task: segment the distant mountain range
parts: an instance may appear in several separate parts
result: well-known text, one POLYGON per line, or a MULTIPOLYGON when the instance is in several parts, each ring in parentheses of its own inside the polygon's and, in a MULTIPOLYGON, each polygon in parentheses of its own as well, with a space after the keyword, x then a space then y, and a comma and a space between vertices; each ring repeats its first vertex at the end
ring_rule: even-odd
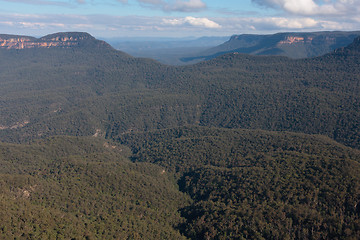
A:
MULTIPOLYGON (((185 65, 197 63, 201 61, 208 60, 227 53, 244 53, 252 55, 274 55, 285 56, 296 59, 320 56, 351 43, 355 37, 360 36, 360 31, 343 32, 340 31, 336 32, 304 32, 300 33, 292 32, 264 35, 246 34, 229 37, 204 37, 195 39, 145 38, 125 38, 111 39, 107 40, 113 48, 123 51, 135 57, 141 57, 154 59, 164 64, 173 65, 185 65)), ((46 48, 55 46, 64 48, 78 46, 91 43, 95 38, 86 33, 73 33, 69 39, 65 33, 52 34, 39 38, 24 36, 0 34, 0 48, 13 49, 18 49, 38 47, 46 48)), ((100 41, 96 44, 111 46, 104 41, 100 41)))
POLYGON ((350 32, 311 32, 293 33, 295 32, 280 33, 268 35, 255 35, 251 34, 235 35, 231 37, 228 41, 220 45, 195 54, 191 56, 180 59, 185 62, 191 61, 190 62, 202 60, 209 60, 226 53, 236 52, 237 53, 244 53, 254 55, 274 55, 285 56, 296 59, 320 56, 330 52, 340 47, 343 47, 351 43, 355 37, 360 36, 360 31, 354 31, 350 32))

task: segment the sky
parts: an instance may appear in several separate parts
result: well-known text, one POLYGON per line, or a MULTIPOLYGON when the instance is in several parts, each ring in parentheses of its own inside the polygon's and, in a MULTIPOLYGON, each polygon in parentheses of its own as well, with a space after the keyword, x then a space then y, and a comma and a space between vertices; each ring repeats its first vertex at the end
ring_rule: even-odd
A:
POLYGON ((176 38, 210 36, 229 36, 237 34, 267 34, 279 32, 288 32, 333 31, 337 30, 348 31, 360 30, 360 0, 101 0, 0 0, 0 34, 7 34, 26 35, 38 37, 57 32, 72 32, 76 31, 87 32, 96 37, 105 38, 148 37, 167 37, 176 38))

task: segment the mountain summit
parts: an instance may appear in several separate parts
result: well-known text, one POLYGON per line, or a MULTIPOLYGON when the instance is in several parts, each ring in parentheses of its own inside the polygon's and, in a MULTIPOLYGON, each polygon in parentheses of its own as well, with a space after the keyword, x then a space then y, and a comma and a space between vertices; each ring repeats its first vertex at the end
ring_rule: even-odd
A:
POLYGON ((18 49, 41 48, 47 48, 58 47, 62 48, 79 47, 90 47, 100 48, 98 47, 112 48, 108 44, 102 41, 96 39, 88 33, 80 32, 62 32, 48 35, 40 38, 36 38, 27 36, 9 35, 0 35, 0 48, 5 49, 18 49))

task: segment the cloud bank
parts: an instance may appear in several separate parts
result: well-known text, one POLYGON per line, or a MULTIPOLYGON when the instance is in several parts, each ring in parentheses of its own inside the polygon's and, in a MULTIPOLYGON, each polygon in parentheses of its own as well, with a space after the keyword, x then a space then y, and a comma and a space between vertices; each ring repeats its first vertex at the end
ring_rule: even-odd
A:
POLYGON ((185 25, 187 24, 192 26, 196 26, 208 28, 212 29, 221 28, 221 26, 217 23, 206 18, 197 18, 189 16, 188 16, 184 18, 166 19, 163 19, 163 23, 166 25, 170 25, 174 26, 185 25))
MULTIPOLYGON (((90 13, 74 14, 13 14, 6 12, 0 13, 0 33, 17 34, 40 36, 55 32, 68 31, 85 31, 95 36, 112 37, 139 36, 165 37, 204 36, 222 36, 246 33, 257 33, 261 34, 290 31, 331 31, 335 30, 352 31, 360 30, 360 19, 359 15, 360 9, 360 0, 251 0, 259 5, 278 10, 274 15, 252 14, 246 14, 235 9, 232 13, 215 14, 209 2, 205 5, 205 0, 108 0, 105 4, 113 4, 110 8, 140 7, 145 7, 150 12, 155 9, 154 13, 161 16, 122 15, 94 14, 90 13), (165 11, 159 15, 159 10, 165 11)), ((98 7, 102 4, 93 0, 57 0, 53 1, 47 0, 11 0, 15 2, 33 4, 55 4, 68 3, 63 9, 65 13, 70 7, 73 12, 85 7, 98 7)))
POLYGON ((326 15, 339 15, 358 14, 360 9, 360 0, 251 0, 255 3, 264 6, 276 9, 280 9, 291 14, 312 16, 319 15, 317 16, 326 15))
POLYGON ((245 33, 272 33, 284 31, 307 31, 336 30, 358 30, 359 23, 360 19, 350 20, 340 22, 327 19, 318 19, 306 16, 307 17, 261 17, 203 18, 190 16, 184 17, 165 17, 127 16, 91 15, 65 15, 61 14, 57 15, 33 15, 10 14, 6 15, 0 15, 0 29, 2 29, 2 33, 15 34, 20 34, 34 36, 41 36, 56 32, 69 31, 85 31, 95 36, 108 37, 122 37, 137 36, 142 37, 146 36, 155 37, 214 36, 222 36, 245 33))

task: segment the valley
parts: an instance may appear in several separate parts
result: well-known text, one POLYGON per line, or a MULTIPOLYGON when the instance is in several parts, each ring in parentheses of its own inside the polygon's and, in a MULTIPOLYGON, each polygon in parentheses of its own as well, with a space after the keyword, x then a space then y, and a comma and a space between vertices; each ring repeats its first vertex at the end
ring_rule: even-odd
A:
MULTIPOLYGON (((293 59, 283 56, 258 56, 229 51, 197 64, 182 66, 165 65, 151 59, 133 57, 86 33, 59 33, 29 40, 30 45, 3 39, 31 38, 21 36, 1 35, 0 62, 0 206, 0 238, 9 239, 239 239, 356 239, 360 237, 360 59, 360 37, 354 37, 350 43, 314 57, 293 59)), ((305 38, 287 38, 283 45, 302 43, 305 38)))

